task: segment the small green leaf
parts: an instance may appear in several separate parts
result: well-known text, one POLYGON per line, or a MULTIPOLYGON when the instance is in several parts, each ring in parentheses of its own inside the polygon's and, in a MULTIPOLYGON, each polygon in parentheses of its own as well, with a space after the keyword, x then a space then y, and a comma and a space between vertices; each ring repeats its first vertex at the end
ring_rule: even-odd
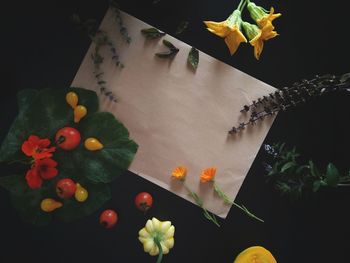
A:
POLYGON ((338 169, 333 165, 335 164, 329 163, 327 167, 326 178, 326 183, 330 186, 336 186, 338 184, 340 177, 340 175, 338 169))
POLYGON ((171 58, 176 55, 179 50, 178 49, 176 50, 170 50, 165 52, 161 52, 155 53, 156 56, 160 58, 171 58))
POLYGON ((163 42, 163 44, 171 50, 178 50, 176 51, 180 50, 174 46, 170 41, 164 39, 163 42))
POLYGON ((295 166, 295 162, 288 162, 284 164, 281 169, 281 173, 285 172, 286 171, 292 167, 295 166))
POLYGON ((150 39, 154 39, 162 37, 166 35, 166 33, 162 32, 157 29, 153 27, 151 28, 146 28, 141 30, 142 34, 144 34, 146 38, 150 39))
POLYGON ((197 49, 193 47, 192 47, 188 55, 188 64, 191 65, 194 70, 196 70, 198 66, 199 60, 199 53, 197 49))
POLYGON ((322 185, 321 180, 318 180, 313 182, 313 187, 312 188, 313 192, 317 192, 321 186, 322 185))
POLYGON ((189 22, 187 21, 181 21, 179 25, 178 25, 176 30, 175 33, 177 35, 178 35, 184 32, 187 28, 189 24, 189 22))

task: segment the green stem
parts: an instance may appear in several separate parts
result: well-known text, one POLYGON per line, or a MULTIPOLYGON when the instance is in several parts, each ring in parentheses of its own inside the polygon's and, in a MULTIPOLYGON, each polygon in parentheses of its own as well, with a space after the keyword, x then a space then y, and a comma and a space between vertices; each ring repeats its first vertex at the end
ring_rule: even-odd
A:
POLYGON ((348 184, 338 183, 337 186, 341 186, 342 187, 346 186, 350 186, 350 184, 348 184))
POLYGON ((25 165, 31 164, 31 161, 26 158, 27 159, 15 160, 8 162, 9 165, 15 163, 27 164, 25 165))
POLYGON ((239 6, 239 10, 242 11, 245 7, 247 3, 247 0, 242 0, 239 6), (242 6, 241 4, 242 2, 242 6))
POLYGON ((158 238, 154 238, 154 241, 157 246, 159 250, 158 258, 157 259, 156 263, 161 263, 163 256, 163 251, 162 247, 158 238))
POLYGON ((205 218, 212 222, 217 226, 220 227, 220 225, 217 220, 215 216, 209 212, 208 212, 206 208, 204 208, 203 201, 198 195, 198 194, 193 191, 184 183, 184 186, 185 188, 194 200, 197 205, 202 208, 203 212, 205 218))
POLYGON ((250 217, 255 219, 258 221, 263 222, 265 221, 255 215, 251 212, 243 205, 242 206, 236 203, 227 196, 215 182, 214 183, 214 191, 226 204, 233 205, 240 209, 244 212, 250 217))

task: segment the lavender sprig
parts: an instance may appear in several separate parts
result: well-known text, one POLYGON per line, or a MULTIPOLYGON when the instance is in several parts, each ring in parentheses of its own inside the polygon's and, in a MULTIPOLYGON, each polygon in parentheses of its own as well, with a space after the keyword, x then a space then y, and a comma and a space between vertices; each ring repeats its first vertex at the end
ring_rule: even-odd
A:
POLYGON ((119 5, 116 0, 110 0, 109 2, 110 6, 113 11, 115 15, 115 19, 119 26, 119 31, 120 33, 123 37, 126 42, 126 43, 130 44, 132 40, 125 25, 119 9, 119 5))
POLYGON ((344 90, 349 91, 350 85, 350 73, 349 73, 338 76, 329 74, 321 76, 317 75, 312 79, 308 80, 304 79, 298 82, 296 82, 290 87, 285 87, 255 100, 249 105, 244 105, 240 112, 246 114, 250 114, 248 122, 243 122, 236 126, 232 127, 228 134, 236 134, 243 130, 249 125, 254 125, 259 121, 263 121, 266 117, 274 115, 279 111, 283 111, 296 106, 301 103, 304 103, 315 97, 331 92, 344 90))

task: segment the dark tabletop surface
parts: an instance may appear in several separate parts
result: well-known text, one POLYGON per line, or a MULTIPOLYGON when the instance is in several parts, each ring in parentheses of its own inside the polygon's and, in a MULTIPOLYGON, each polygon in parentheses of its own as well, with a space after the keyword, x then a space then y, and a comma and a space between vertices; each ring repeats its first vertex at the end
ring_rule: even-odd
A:
MULTIPOLYGON (((348 210, 350 199, 349 189, 326 189, 311 197, 292 203, 275 192, 272 186, 265 182, 262 164, 265 156, 261 149, 236 199, 237 203, 243 203, 267 222, 262 224, 247 217, 237 209, 232 208, 226 220, 220 220, 220 228, 205 220, 199 208, 167 191, 131 173, 127 172, 113 183, 113 197, 106 205, 90 216, 70 224, 54 222, 48 226, 38 228, 23 223, 11 205, 9 194, 0 189, 0 263, 27 262, 155 262, 156 258, 144 253, 137 234, 150 216, 171 220, 176 227, 175 246, 162 262, 231 262, 240 251, 252 245, 260 245, 270 249, 279 263, 350 262, 348 254, 350 241, 349 221, 350 217, 348 210), (155 198, 154 207, 145 215, 134 208, 133 198, 139 191, 149 191, 155 198), (99 213, 106 208, 116 209, 120 216, 119 224, 112 230, 105 230, 98 223, 99 213)), ((281 88, 303 78, 310 78, 317 74, 331 73, 338 74, 349 72, 350 55, 346 38, 348 31, 347 9, 343 7, 343 1, 255 1, 268 8, 272 3, 276 10, 284 14, 275 23, 280 36, 267 42, 260 61, 255 60, 250 45, 241 46, 236 55, 230 57, 224 41, 207 32, 201 21, 206 20, 220 21, 227 17, 236 5, 234 1, 189 1, 182 0, 174 1, 162 0, 154 6, 151 0, 135 1, 119 1, 122 10, 172 35, 180 22, 185 19, 190 23, 187 31, 177 37, 183 41, 277 88, 281 88)), ((1 118, 0 143, 4 138, 17 112, 16 92, 23 88, 69 87, 90 44, 89 38, 74 27, 69 18, 75 12, 83 18, 94 18, 101 21, 108 7, 107 1, 71 1, 18 1, 2 6, 1 25, 1 79, 0 114, 1 118)), ((281 141, 296 146, 306 160, 312 158, 321 168, 331 161, 342 171, 349 169, 348 150, 350 145, 348 124, 350 93, 338 93, 321 97, 290 111, 279 114, 265 142, 271 143, 281 141)), ((2 164, 0 176, 9 174, 13 168, 2 164)))

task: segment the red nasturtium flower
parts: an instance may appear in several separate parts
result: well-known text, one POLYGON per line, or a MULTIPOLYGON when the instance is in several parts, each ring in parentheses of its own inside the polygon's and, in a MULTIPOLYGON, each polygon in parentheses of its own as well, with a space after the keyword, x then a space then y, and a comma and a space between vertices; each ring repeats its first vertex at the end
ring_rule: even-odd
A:
POLYGON ((40 159, 49 158, 52 156, 52 152, 56 151, 56 147, 52 147, 48 148, 50 144, 51 143, 49 139, 42 139, 37 136, 33 135, 30 135, 28 139, 28 140, 23 143, 21 148, 24 154, 37 160, 40 159))
POLYGON ((45 159, 36 159, 31 169, 27 172, 26 176, 26 180, 30 188, 34 189, 39 188, 41 187, 43 180, 48 180, 53 178, 58 174, 58 170, 56 169, 57 163, 57 162, 52 159, 49 158, 45 159))

